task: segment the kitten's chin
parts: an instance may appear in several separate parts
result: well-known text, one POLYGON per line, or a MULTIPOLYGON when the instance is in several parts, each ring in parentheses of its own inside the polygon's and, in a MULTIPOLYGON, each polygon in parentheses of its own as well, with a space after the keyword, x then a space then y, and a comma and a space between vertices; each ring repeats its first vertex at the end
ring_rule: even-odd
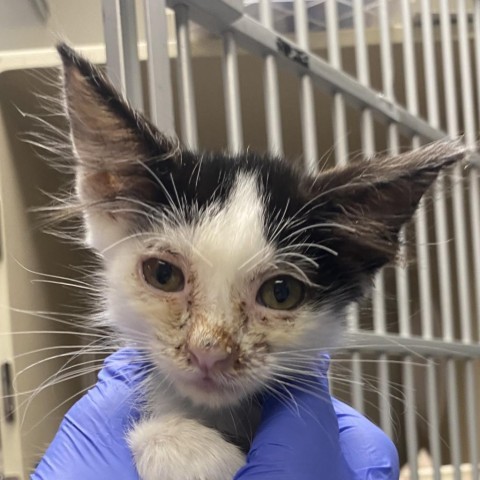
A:
POLYGON ((213 409, 220 409, 228 406, 232 406, 241 402, 246 396, 245 390, 240 393, 241 389, 217 383, 214 379, 208 378, 204 378, 198 377, 198 378, 186 380, 180 379, 174 382, 177 392, 183 397, 188 398, 195 406, 201 406, 213 409))

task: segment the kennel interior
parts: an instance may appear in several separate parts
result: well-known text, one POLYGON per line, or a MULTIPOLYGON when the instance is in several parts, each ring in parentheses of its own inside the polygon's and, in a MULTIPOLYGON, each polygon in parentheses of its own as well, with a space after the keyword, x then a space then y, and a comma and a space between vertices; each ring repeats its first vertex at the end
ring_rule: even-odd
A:
MULTIPOLYGON (((46 119, 40 96, 55 94, 58 59, 52 47, 55 40, 48 32, 56 29, 95 62, 104 65, 113 80, 161 129, 177 134, 190 148, 240 150, 244 148, 285 154, 291 161, 314 171, 386 151, 394 153, 440 138, 462 134, 467 145, 475 145, 480 117, 480 1, 458 0, 208 0, 116 0, 68 2, 17 2, 4 17, 0 38, 0 357, 2 372, 0 418, 0 477, 25 479, 51 439, 65 410, 91 383, 101 358, 90 355, 72 355, 80 346, 93 340, 81 326, 87 308, 81 292, 82 266, 91 262, 90 255, 43 232, 29 209, 48 202, 42 191, 57 191, 66 179, 45 165, 41 151, 23 142, 23 133, 38 129, 37 115, 46 119), (53 284, 45 274, 66 277, 73 286, 53 284)), ((479 458, 478 369, 480 326, 480 213, 477 158, 474 154, 467 165, 459 166, 442 176, 404 234, 406 240, 397 267, 388 267, 378 276, 372 296, 351 313, 346 351, 334 357, 331 375, 333 392, 375 421, 393 438, 406 465, 402 473, 404 479, 477 479, 479 458)))

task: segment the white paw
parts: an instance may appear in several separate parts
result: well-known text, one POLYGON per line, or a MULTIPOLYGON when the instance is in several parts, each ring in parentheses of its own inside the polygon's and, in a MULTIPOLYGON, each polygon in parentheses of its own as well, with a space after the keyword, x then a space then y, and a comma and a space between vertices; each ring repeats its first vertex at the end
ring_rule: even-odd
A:
POLYGON ((145 421, 135 426, 128 436, 129 444, 133 454, 138 472, 142 480, 230 480, 245 462, 245 456, 237 447, 225 441, 218 431, 204 426, 193 420, 171 415, 145 421))

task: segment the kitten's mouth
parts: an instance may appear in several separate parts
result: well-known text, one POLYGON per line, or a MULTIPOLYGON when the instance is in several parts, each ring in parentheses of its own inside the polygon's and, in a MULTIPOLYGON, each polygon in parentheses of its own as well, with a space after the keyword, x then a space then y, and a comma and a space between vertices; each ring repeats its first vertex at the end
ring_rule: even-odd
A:
POLYGON ((206 406, 212 408, 223 408, 228 405, 236 404, 245 396, 240 393, 247 394, 251 389, 241 383, 240 379, 235 379, 222 376, 217 376, 213 373, 205 372, 196 372, 196 375, 191 372, 186 375, 181 375, 177 378, 176 385, 177 390, 181 395, 190 399, 194 404, 206 406), (244 387, 239 389, 239 385, 244 387))
POLYGON ((222 387, 222 386, 217 383, 213 378, 208 375, 203 375, 203 376, 195 378, 192 382, 196 387, 201 389, 205 391, 217 391, 223 388, 222 387))
POLYGON ((182 382, 184 386, 195 391, 199 393, 212 394, 227 394, 231 393, 232 388, 229 388, 229 385, 212 375, 206 372, 202 372, 197 375, 184 378, 182 382))

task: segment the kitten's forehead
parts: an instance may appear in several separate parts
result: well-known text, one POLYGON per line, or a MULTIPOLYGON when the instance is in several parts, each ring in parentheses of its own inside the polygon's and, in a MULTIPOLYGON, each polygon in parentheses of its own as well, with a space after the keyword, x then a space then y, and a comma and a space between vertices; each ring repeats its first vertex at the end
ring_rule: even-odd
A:
MULTIPOLYGON (((214 275, 221 272, 221 278, 215 277, 221 284, 226 284, 234 280, 239 272, 248 270, 271 256, 272 248, 267 241, 265 225, 265 201, 256 175, 252 172, 237 172, 227 196, 208 205, 197 217, 195 221, 182 224, 172 228, 165 232, 177 246, 180 251, 188 256, 195 265, 195 269, 201 276, 214 275)), ((209 276, 210 281, 214 281, 214 277, 209 276)))

